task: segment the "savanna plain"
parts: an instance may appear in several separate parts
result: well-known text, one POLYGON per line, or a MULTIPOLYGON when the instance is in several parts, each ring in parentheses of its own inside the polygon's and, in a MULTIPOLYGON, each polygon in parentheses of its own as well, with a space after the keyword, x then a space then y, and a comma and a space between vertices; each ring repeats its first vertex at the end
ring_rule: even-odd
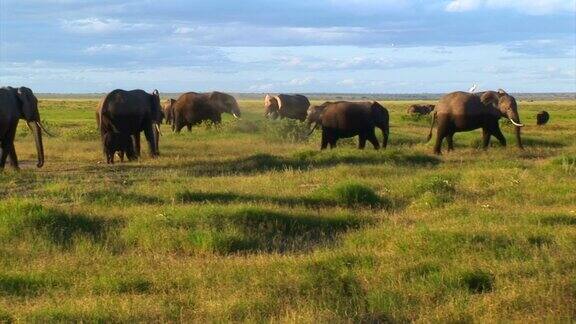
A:
POLYGON ((338 149, 319 151, 319 131, 306 139, 306 126, 296 121, 265 121, 262 100, 239 100, 243 119, 235 120, 226 114, 220 126, 205 124, 175 135, 163 124, 159 159, 149 159, 145 145, 139 162, 105 164, 94 116, 97 100, 64 99, 39 100, 40 115, 54 137, 45 137, 46 165, 36 170, 33 137, 21 121, 15 145, 23 168, 18 173, 8 166, 0 175, 0 322, 39 321, 123 322, 128 321, 417 322, 570 322, 576 319, 576 101, 518 101, 525 151, 516 148, 511 125, 500 121, 509 145, 503 149, 494 138, 488 151, 480 150, 481 131, 455 134, 456 150, 439 156, 432 155, 432 142, 424 143, 430 127, 430 117, 410 117, 404 112, 413 101, 380 101, 391 113, 391 135, 387 150, 355 149, 356 139, 340 141, 338 149), (546 126, 536 126, 535 114, 546 109, 552 117, 546 126))

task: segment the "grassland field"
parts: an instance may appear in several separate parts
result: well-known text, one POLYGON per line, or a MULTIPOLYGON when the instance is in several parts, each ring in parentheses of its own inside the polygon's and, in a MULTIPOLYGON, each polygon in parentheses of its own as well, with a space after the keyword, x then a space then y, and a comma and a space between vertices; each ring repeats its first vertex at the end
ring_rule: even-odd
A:
POLYGON ((144 145, 141 161, 105 165, 94 116, 97 100, 40 100, 41 118, 55 137, 45 137, 46 165, 36 170, 33 137, 21 121, 15 146, 23 169, 17 173, 8 166, 0 175, 0 322, 25 321, 126 322, 130 321, 367 322, 571 322, 576 320, 576 100, 519 102, 525 150, 517 149, 511 126, 501 121, 509 146, 502 149, 494 138, 488 151, 479 150, 481 131, 455 134, 456 150, 438 157, 431 154, 433 142, 425 143, 431 118, 405 116, 405 110, 413 101, 381 101, 391 114, 391 137, 387 150, 356 150, 356 139, 340 141, 337 149, 319 152, 319 131, 309 138, 304 137, 305 126, 296 121, 265 121, 261 100, 240 100, 243 118, 237 121, 226 114, 222 126, 205 124, 175 135, 164 125, 160 145, 161 158, 151 160, 144 145), (535 114, 544 108, 552 115, 548 126, 536 127, 535 114))

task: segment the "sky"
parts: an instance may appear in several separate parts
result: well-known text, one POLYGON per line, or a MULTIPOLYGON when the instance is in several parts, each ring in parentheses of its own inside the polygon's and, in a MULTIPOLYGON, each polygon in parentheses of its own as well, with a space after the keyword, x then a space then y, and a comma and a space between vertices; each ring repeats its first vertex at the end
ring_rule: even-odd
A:
POLYGON ((158 89, 162 92, 201 91, 315 93, 439 93, 469 89, 474 83, 481 90, 502 88, 512 92, 576 92, 576 0, 294 0, 286 1, 264 0, 162 0, 117 1, 109 0, 0 0, 0 85, 28 86, 36 92, 71 93, 107 92, 116 89, 158 89))

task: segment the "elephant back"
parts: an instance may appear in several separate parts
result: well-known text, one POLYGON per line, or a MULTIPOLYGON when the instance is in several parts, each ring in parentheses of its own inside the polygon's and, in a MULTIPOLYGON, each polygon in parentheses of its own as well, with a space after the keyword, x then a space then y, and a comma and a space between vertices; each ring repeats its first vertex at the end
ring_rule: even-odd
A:
POLYGON ((337 129, 345 131, 357 131, 368 128, 374 127, 374 122, 371 116, 372 114, 372 103, 358 103, 352 102, 341 101, 327 104, 321 118, 322 126, 325 127, 337 129))
POLYGON ((281 116, 291 118, 304 120, 306 117, 306 112, 310 104, 308 98, 302 95, 291 95, 281 94, 276 97, 278 102, 278 108, 281 116))

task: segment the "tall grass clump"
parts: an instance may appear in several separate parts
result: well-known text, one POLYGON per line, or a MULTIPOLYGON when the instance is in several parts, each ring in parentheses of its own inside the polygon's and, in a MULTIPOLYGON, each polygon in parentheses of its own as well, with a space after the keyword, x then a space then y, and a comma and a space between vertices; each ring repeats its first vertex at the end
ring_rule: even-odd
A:
POLYGON ((273 142, 303 143, 308 142, 309 138, 308 133, 309 135, 310 130, 305 122, 300 121, 291 119, 283 119, 276 121, 271 121, 265 124, 265 126, 263 130, 266 140, 273 142))

